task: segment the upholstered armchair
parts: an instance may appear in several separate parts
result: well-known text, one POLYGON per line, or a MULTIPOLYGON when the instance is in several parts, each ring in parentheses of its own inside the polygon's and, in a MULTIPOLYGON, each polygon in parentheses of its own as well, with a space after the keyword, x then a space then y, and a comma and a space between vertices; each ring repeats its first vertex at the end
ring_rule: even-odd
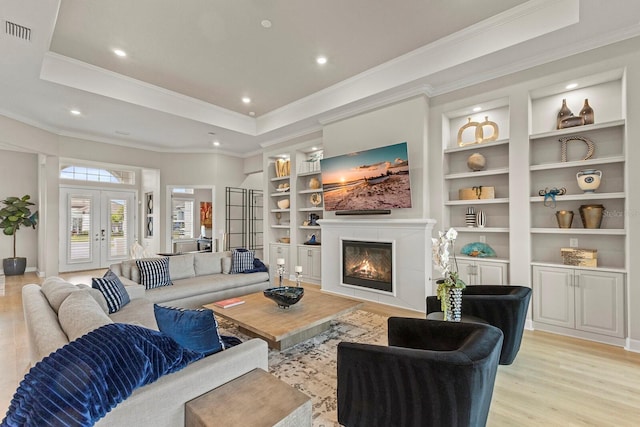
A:
MULTIPOLYGON (((509 365, 513 362, 520 348, 528 307, 531 297, 531 288, 521 286, 478 285, 474 286, 468 286, 463 290, 462 307, 462 316, 467 315, 479 318, 502 330, 504 337, 500 359, 500 364, 509 365)), ((429 296, 426 302, 426 314, 441 311, 441 302, 434 296, 429 296)))
POLYGON ((425 426, 442 427, 485 426, 491 401, 502 341, 502 333, 498 328, 478 323, 455 323, 426 319, 388 318, 388 346, 343 342, 338 345, 337 366, 338 375, 337 388, 339 424, 349 427, 411 427, 425 426))

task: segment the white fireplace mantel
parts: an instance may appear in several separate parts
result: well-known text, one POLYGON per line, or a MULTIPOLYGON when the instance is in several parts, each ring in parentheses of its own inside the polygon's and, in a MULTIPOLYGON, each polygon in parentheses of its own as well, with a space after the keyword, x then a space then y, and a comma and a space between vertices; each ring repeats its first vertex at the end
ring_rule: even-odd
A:
POLYGON ((436 221, 432 219, 380 219, 341 218, 319 220, 322 232, 322 287, 324 291, 424 312, 426 296, 433 295, 431 281, 432 231, 436 221), (341 239, 350 239, 374 241, 393 241, 395 245, 395 295, 386 295, 363 288, 359 289, 342 285, 341 239))

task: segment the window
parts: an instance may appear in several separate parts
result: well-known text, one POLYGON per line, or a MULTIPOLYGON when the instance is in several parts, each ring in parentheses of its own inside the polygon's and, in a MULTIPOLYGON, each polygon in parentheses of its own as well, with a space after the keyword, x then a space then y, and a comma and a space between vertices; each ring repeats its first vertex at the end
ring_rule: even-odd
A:
POLYGON ((106 169, 95 167, 90 167, 70 165, 62 165, 60 172, 60 179, 72 180, 76 181, 95 182, 131 185, 135 184, 135 173, 132 171, 124 170, 106 169))
POLYGON ((189 239, 194 238, 194 200, 190 199, 185 199, 173 198, 172 203, 172 239, 189 239))

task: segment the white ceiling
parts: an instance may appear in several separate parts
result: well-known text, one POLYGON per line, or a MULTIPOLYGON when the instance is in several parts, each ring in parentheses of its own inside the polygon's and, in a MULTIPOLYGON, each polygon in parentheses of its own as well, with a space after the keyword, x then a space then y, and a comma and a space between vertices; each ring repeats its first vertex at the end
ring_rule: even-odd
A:
POLYGON ((212 139, 222 142, 218 151, 244 156, 259 152, 261 147, 320 129, 322 123, 415 94, 435 95, 639 35, 640 31, 640 3, 636 0, 487 0, 479 2, 464 0, 324 0, 181 0, 0 0, 0 113, 59 134, 160 151, 213 152, 212 139), (5 20, 31 28, 30 42, 5 33, 5 20), (111 50, 118 47, 129 53, 126 58, 116 57, 111 50), (315 64, 316 55, 325 55, 329 62, 323 66, 315 64), (79 117, 68 114, 71 107, 83 112, 79 117), (272 22, 270 29, 260 25, 265 18, 272 22), (251 104, 242 104, 241 97, 250 96, 251 104))

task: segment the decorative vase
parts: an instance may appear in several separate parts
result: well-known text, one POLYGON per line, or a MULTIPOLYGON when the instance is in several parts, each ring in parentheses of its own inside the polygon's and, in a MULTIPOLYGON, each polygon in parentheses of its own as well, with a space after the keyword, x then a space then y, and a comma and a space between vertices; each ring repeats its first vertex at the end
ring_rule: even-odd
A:
POLYGON ((604 211, 604 206, 600 204, 591 204, 589 205, 581 205, 579 209, 582 222, 585 229, 600 229, 604 211))
POLYGON ((587 99, 585 99, 583 108, 582 109, 579 114, 584 120, 584 125, 593 124, 594 122, 594 112, 592 108, 589 104, 587 99))
POLYGON ((558 224, 559 228, 571 228, 572 222, 574 215, 574 211, 561 210, 556 212, 556 217, 558 224))
POLYGON ((561 108, 557 115, 557 129, 561 129, 562 127, 562 120, 567 118, 573 115, 571 111, 568 107, 566 103, 566 99, 563 99, 561 108))
POLYGON ((580 170, 576 175, 577 182, 580 189, 587 193, 591 193, 595 191, 599 186, 601 182, 602 175, 602 171, 593 169, 586 169, 584 170, 580 170))
POLYGON ((475 217, 476 222, 476 226, 480 228, 484 228, 486 224, 486 215, 481 209, 476 215, 476 219, 475 217))
POLYGON ((321 184, 319 179, 315 177, 311 177, 308 183, 309 190, 310 189, 319 189, 321 186, 321 184))
POLYGON ((467 212, 465 216, 465 223, 467 227, 472 227, 476 226, 476 217, 475 208, 473 207, 467 207, 467 212))
POLYGON ((278 208, 283 209, 288 209, 290 206, 290 202, 288 198, 286 198, 278 201, 277 204, 278 208))
POLYGON ((476 152, 470 155, 467 160, 467 166, 473 171, 480 171, 485 169, 486 165, 486 158, 481 154, 476 152))
POLYGON ((26 263, 27 259, 24 257, 17 257, 13 258, 3 258, 3 267, 4 275, 8 276, 21 275, 25 273, 26 267, 26 263))
POLYGON ((446 305, 444 313, 444 320, 446 321, 461 322, 462 300, 462 288, 450 287, 447 293, 447 298, 446 305))

